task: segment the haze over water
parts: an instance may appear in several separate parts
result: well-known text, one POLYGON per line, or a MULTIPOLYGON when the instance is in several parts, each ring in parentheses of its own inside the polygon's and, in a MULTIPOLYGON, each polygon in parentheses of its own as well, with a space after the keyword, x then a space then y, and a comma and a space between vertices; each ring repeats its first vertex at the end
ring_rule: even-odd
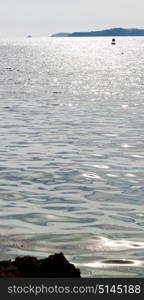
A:
POLYGON ((81 269, 82 276, 91 277, 144 277, 144 271, 144 176, 144 66, 144 38, 116 38, 117 46, 111 46, 111 38, 44 38, 40 39, 6 39, 0 41, 0 216, 0 257, 8 259, 20 255, 30 255, 45 257, 51 253, 63 251, 64 255, 81 269))

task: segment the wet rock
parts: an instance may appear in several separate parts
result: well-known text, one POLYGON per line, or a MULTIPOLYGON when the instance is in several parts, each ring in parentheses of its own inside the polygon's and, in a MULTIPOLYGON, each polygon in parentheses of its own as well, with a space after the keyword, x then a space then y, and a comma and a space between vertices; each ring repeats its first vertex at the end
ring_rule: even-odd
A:
POLYGON ((51 255, 47 258, 43 259, 38 259, 35 257, 25 256, 27 257, 17 257, 14 261, 8 260, 10 261, 0 261, 0 278, 8 278, 6 277, 13 278, 66 278, 80 278, 80 270, 77 268, 72 264, 64 257, 63 252, 58 254, 51 255))
POLYGON ((12 264, 10 260, 8 261, 0 261, 0 278, 5 278, 3 277, 9 278, 13 278, 20 277, 20 274, 17 268, 12 264))

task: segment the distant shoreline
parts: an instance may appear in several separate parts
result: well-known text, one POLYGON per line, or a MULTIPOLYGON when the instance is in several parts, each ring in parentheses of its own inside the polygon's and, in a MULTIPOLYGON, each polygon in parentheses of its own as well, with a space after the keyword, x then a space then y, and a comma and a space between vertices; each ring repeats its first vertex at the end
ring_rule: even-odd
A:
POLYGON ((115 37, 119 36, 124 37, 129 37, 134 36, 132 37, 144 36, 144 29, 140 29, 132 28, 134 29, 116 28, 111 28, 113 29, 108 29, 99 31, 81 32, 76 32, 70 33, 62 32, 51 35, 51 37, 112 37, 116 36, 115 37))

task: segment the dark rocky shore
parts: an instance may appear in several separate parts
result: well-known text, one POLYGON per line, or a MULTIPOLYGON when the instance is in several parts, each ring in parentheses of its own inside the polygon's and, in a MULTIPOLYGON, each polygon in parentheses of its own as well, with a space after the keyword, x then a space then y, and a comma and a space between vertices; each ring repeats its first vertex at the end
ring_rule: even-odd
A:
POLYGON ((43 259, 38 259, 35 257, 25 256, 27 257, 17 257, 14 261, 8 260, 10 261, 0 261, 0 278, 79 278, 81 277, 80 272, 81 271, 72 264, 64 257, 63 252, 58 254, 51 255, 47 258, 43 259))

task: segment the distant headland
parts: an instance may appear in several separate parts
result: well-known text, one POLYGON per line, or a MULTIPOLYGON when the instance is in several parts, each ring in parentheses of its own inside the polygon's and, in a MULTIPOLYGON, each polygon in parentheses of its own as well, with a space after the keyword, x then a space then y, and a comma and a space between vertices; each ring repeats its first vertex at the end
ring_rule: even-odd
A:
POLYGON ((109 29, 97 31, 85 32, 81 32, 65 33, 61 32, 61 33, 54 34, 50 37, 104 37, 121 36, 144 36, 144 29, 140 29, 134 28, 130 29, 120 28, 113 28, 109 29))

